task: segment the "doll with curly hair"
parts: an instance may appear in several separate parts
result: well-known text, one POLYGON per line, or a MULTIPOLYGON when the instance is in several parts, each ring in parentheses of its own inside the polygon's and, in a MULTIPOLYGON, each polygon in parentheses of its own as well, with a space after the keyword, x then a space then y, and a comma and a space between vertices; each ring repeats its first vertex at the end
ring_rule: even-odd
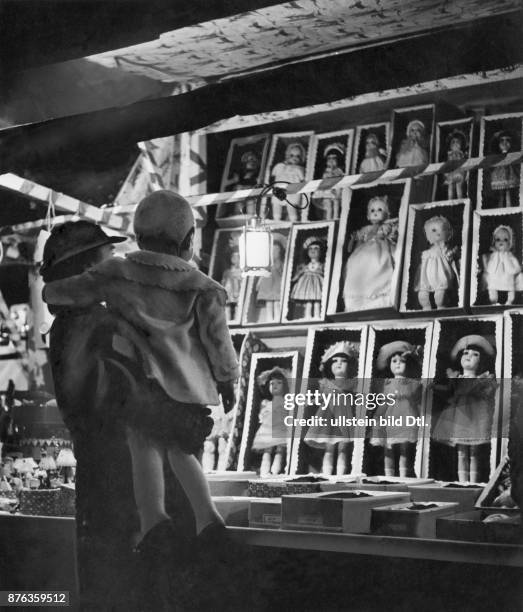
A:
POLYGON ((325 242, 322 238, 315 236, 311 236, 304 241, 302 249, 305 253, 306 262, 299 265, 292 280, 292 287, 289 300, 304 305, 304 318, 308 319, 312 318, 319 319, 321 315, 321 304, 323 292, 324 273, 325 242))
MULTIPOLYGON (((286 148, 285 155, 285 160, 276 164, 271 171, 271 178, 274 183, 282 182, 281 187, 286 188, 287 184, 300 183, 305 180, 306 148, 298 141, 290 143, 286 148)), ((298 221, 298 211, 302 196, 298 194, 287 195, 287 214, 290 221, 298 221)), ((272 196, 271 200, 273 220, 282 220, 282 202, 277 196, 272 196)), ((307 220, 307 210, 305 207, 301 212, 301 217, 302 221, 307 220)))

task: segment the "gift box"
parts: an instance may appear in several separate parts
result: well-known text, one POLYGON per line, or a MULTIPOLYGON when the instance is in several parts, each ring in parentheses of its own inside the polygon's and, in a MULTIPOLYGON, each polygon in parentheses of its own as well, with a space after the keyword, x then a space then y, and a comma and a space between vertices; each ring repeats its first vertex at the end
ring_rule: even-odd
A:
POLYGON ((22 489, 19 494, 20 504, 19 509, 22 514, 40 516, 62 516, 62 511, 63 501, 61 489, 56 488, 54 489, 22 489))
POLYGON ((248 490, 248 495, 252 497, 280 497, 283 495, 291 495, 321 492, 321 483, 328 482, 325 478, 309 476, 287 479, 283 478, 265 479, 261 479, 254 481, 249 481, 248 490))
POLYGON ((247 480, 213 479, 208 482, 210 490, 212 496, 247 496, 248 492, 249 481, 247 480))
POLYGON ((406 492, 392 492, 349 490, 335 492, 315 494, 282 496, 282 528, 289 529, 342 532, 353 533, 369 533, 371 522, 371 510, 375 507, 397 503, 406 503, 410 501, 410 494, 406 492))
POLYGON ((432 539, 436 537, 436 518, 452 514, 458 510, 459 504, 455 502, 412 502, 408 504, 398 504, 372 509, 371 529, 373 534, 381 535, 422 538, 432 539))
POLYGON ((249 508, 249 527, 271 529, 278 529, 281 527, 282 515, 282 503, 281 498, 256 498, 251 501, 249 508))
POLYGON ((456 514, 446 517, 438 518, 436 522, 436 537, 440 539, 509 544, 523 544, 523 528, 519 510, 501 509, 492 510, 475 510, 456 514), (484 522, 485 518, 502 515, 507 519, 497 522, 484 522))
POLYGON ((391 491, 404 492, 408 492, 409 488, 410 487, 429 484, 434 482, 434 479, 428 478, 414 478, 390 476, 376 476, 374 477, 368 477, 361 479, 361 485, 358 487, 362 490, 391 491))
POLYGON ((427 485, 409 486, 412 502, 454 502, 458 504, 458 511, 466 511, 474 508, 474 505, 483 489, 482 485, 476 484, 455 483, 453 482, 435 482, 427 485))
POLYGON ((213 500, 219 513, 223 518, 227 526, 232 526, 245 527, 249 526, 249 514, 250 498, 243 496, 226 496, 224 497, 213 497, 213 500))

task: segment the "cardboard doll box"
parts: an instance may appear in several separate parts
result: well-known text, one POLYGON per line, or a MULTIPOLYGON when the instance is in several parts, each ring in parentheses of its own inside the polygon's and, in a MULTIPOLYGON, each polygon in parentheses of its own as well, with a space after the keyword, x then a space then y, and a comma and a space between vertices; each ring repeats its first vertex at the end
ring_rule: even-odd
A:
POLYGON ((299 476, 301 477, 273 478, 266 478, 248 482, 248 495, 254 497, 280 497, 283 495, 291 495, 321 492, 321 484, 327 482, 326 478, 315 476, 299 476))
POLYGON ((458 511, 465 511, 473 509, 476 502, 484 487, 479 484, 468 484, 464 483, 436 481, 430 484, 413 486, 409 486, 409 491, 413 502, 456 502, 458 505, 458 511))
POLYGON ((249 508, 249 526, 254 528, 275 529, 281 528, 282 502, 281 498, 255 498, 251 500, 249 508))
POLYGON ((323 531, 353 533, 370 533, 372 508, 397 503, 406 503, 410 501, 410 494, 406 492, 363 491, 358 489, 326 493, 286 496, 282 496, 282 529, 323 531))
POLYGON ((523 544, 523 527, 519 509, 498 509, 494 511, 486 510, 474 510, 445 517, 441 517, 436 520, 436 537, 440 539, 505 544, 523 544), (494 517, 503 515, 503 521, 484 522, 489 517, 494 517))
POLYGON ((410 487, 430 484, 434 482, 434 480, 429 478, 414 478, 391 476, 377 476, 373 477, 368 477, 361 479, 361 483, 359 487, 362 490, 388 491, 397 492, 408 492, 410 487))
POLYGON ((249 526, 249 509, 251 498, 244 496, 213 496, 213 500, 219 513, 223 518, 227 526, 245 527, 249 526))
POLYGON ((249 481, 257 479, 256 472, 213 471, 206 474, 212 496, 238 496, 247 495, 249 481))
POLYGON ((371 530, 373 534, 380 535, 434 539, 436 535, 436 518, 451 514, 455 514, 459 507, 457 502, 414 502, 406 504, 397 504, 372 509, 371 530))

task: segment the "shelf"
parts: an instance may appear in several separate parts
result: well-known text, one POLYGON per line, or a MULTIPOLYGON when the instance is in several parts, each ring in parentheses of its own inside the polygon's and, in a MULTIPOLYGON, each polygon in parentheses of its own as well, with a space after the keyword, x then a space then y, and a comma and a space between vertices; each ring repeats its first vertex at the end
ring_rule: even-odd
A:
POLYGON ((435 539, 431 540, 412 538, 349 534, 260 529, 236 527, 229 527, 228 531, 234 540, 248 545, 281 548, 388 557, 397 557, 435 561, 516 567, 523 567, 523 546, 435 539))

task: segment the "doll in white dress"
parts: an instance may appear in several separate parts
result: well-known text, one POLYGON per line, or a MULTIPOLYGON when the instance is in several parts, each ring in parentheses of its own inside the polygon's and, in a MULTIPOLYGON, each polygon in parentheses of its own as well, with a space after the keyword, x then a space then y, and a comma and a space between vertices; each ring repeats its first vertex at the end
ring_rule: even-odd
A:
MULTIPOLYGON (((490 179, 490 189, 498 194, 498 207, 508 207, 517 205, 516 195, 513 191, 517 189, 520 180, 519 173, 519 167, 514 165, 495 167, 491 170, 490 179)), ((512 149, 512 144, 513 138, 511 133, 507 131, 499 131, 494 134, 491 143, 491 149, 494 154, 508 154, 512 149)))
POLYGON ((446 406, 437 417, 433 419, 432 440, 457 448, 458 469, 458 481, 463 482, 478 482, 479 472, 479 447, 491 441, 495 391, 497 384, 489 368, 495 356, 495 349, 483 336, 472 334, 461 338, 454 346, 451 352, 451 359, 459 366, 459 370, 447 369, 450 396, 446 406))
POLYGON ((431 246, 421 254, 421 261, 418 271, 414 289, 417 293, 419 302, 423 310, 432 310, 430 296, 434 296, 434 301, 437 309, 444 308, 449 292, 457 290, 459 282, 459 276, 456 261, 457 249, 449 247, 453 234, 452 228, 448 220, 442 216, 434 216, 425 222, 424 229, 427 240, 431 246))
POLYGON ((303 248, 305 255, 306 262, 299 265, 294 276, 291 281, 292 285, 290 296, 290 300, 296 303, 304 306, 304 313, 302 318, 308 319, 312 318, 319 319, 321 316, 321 304, 323 293, 325 243, 323 239, 315 236, 311 236, 304 241, 303 248))
POLYGON ((419 348, 405 341, 394 341, 381 346, 376 361, 376 369, 386 374, 382 392, 386 394, 394 394, 395 402, 393 406, 378 407, 373 416, 377 419, 381 416, 388 416, 401 417, 402 421, 401 425, 389 426, 379 426, 373 429, 370 444, 374 446, 381 446, 384 450, 384 476, 395 476, 395 454, 399 454, 398 464, 400 477, 407 477, 412 472, 413 466, 409 464, 409 445, 417 443, 418 437, 418 428, 406 425, 406 417, 420 417, 420 408, 422 387, 420 379, 420 367, 418 354, 419 348))
MULTIPOLYGON (((465 153, 467 146, 467 141, 463 132, 459 130, 453 130, 447 138, 447 161, 451 162, 464 161, 465 157, 465 153)), ((456 169, 444 175, 444 184, 447 185, 448 199, 450 200, 455 197, 459 199, 463 197, 463 186, 465 179, 465 174, 462 170, 456 169)))
MULTIPOLYGON (((327 146, 324 152, 325 164, 325 169, 322 175, 322 179, 333 178, 338 178, 344 176, 344 169, 342 168, 345 152, 345 146, 341 143, 334 143, 327 146)), ((316 206, 324 211, 326 220, 338 219, 340 215, 341 193, 341 189, 334 189, 320 190, 315 192, 313 201, 316 206)))
POLYGON ((371 223, 354 233, 349 240, 348 249, 349 255, 345 267, 345 279, 343 293, 345 311, 365 310, 386 307, 391 304, 391 283, 395 265, 395 255, 398 237, 398 219, 390 219, 389 205, 387 196, 377 196, 370 200, 367 207, 367 218, 371 223))
POLYGON ((284 396, 289 390, 288 378, 289 373, 279 367, 275 367, 270 370, 264 372, 258 376, 257 380, 261 393, 270 399, 262 399, 258 418, 260 425, 254 437, 252 447, 253 452, 262 454, 260 469, 260 476, 264 477, 270 474, 276 475, 281 473, 285 470, 287 446, 289 432, 284 422, 284 418, 288 412, 284 407, 284 396))
POLYGON ((425 124, 421 121, 416 119, 408 123, 406 131, 406 136, 401 143, 396 158, 396 166, 399 168, 423 165, 429 164, 429 155, 425 124))
POLYGON ((356 392, 359 354, 359 343, 342 341, 329 346, 321 357, 320 372, 323 376, 319 382, 319 392, 334 398, 325 409, 319 407, 316 416, 326 418, 326 425, 311 426, 304 439, 305 443, 314 448, 319 448, 324 450, 321 473, 331 475, 336 464, 336 474, 341 475, 346 473, 349 462, 350 445, 354 441, 356 432, 354 427, 335 424, 338 417, 344 416, 348 419, 356 416, 355 408, 350 399, 350 394, 356 392))
MULTIPOLYGON (((285 152, 285 161, 277 163, 271 170, 271 180, 276 183, 281 180, 281 184, 276 186, 286 189, 288 183, 302 183, 305 179, 306 148, 299 142, 293 142, 288 145, 285 152)), ((298 221, 298 209, 293 207, 293 205, 300 208, 302 197, 300 194, 287 195, 287 199, 290 204, 286 204, 287 208, 287 214, 290 221, 298 221)), ((272 195, 271 200, 273 220, 282 220, 282 208, 284 203, 276 197, 272 195)), ((307 209, 301 209, 301 221, 307 221, 307 209)))
POLYGON ((235 246, 232 249, 230 256, 230 267, 223 272, 221 283, 225 289, 227 294, 226 311, 227 319, 230 321, 236 319, 237 310, 241 287, 242 278, 241 274, 239 248, 235 246))
POLYGON ((500 225, 494 231, 492 235, 492 245, 489 253, 482 256, 485 282, 488 290, 489 300, 491 304, 499 304, 499 291, 507 292, 507 298, 505 304, 510 305, 514 303, 515 295, 516 290, 523 288, 521 270, 522 272, 521 264, 512 252, 514 240, 513 231, 511 227, 504 225, 500 225))
POLYGON ((270 276, 266 277, 261 277, 257 280, 256 289, 256 300, 264 305, 265 309, 265 313, 264 320, 268 322, 280 321, 281 309, 281 300, 283 271, 287 241, 284 235, 273 233, 272 262, 270 276))
POLYGON ((385 149, 381 148, 378 137, 375 133, 369 132, 365 139, 365 152, 364 157, 359 165, 358 170, 359 173, 363 173, 383 170, 386 166, 387 156, 385 149))

